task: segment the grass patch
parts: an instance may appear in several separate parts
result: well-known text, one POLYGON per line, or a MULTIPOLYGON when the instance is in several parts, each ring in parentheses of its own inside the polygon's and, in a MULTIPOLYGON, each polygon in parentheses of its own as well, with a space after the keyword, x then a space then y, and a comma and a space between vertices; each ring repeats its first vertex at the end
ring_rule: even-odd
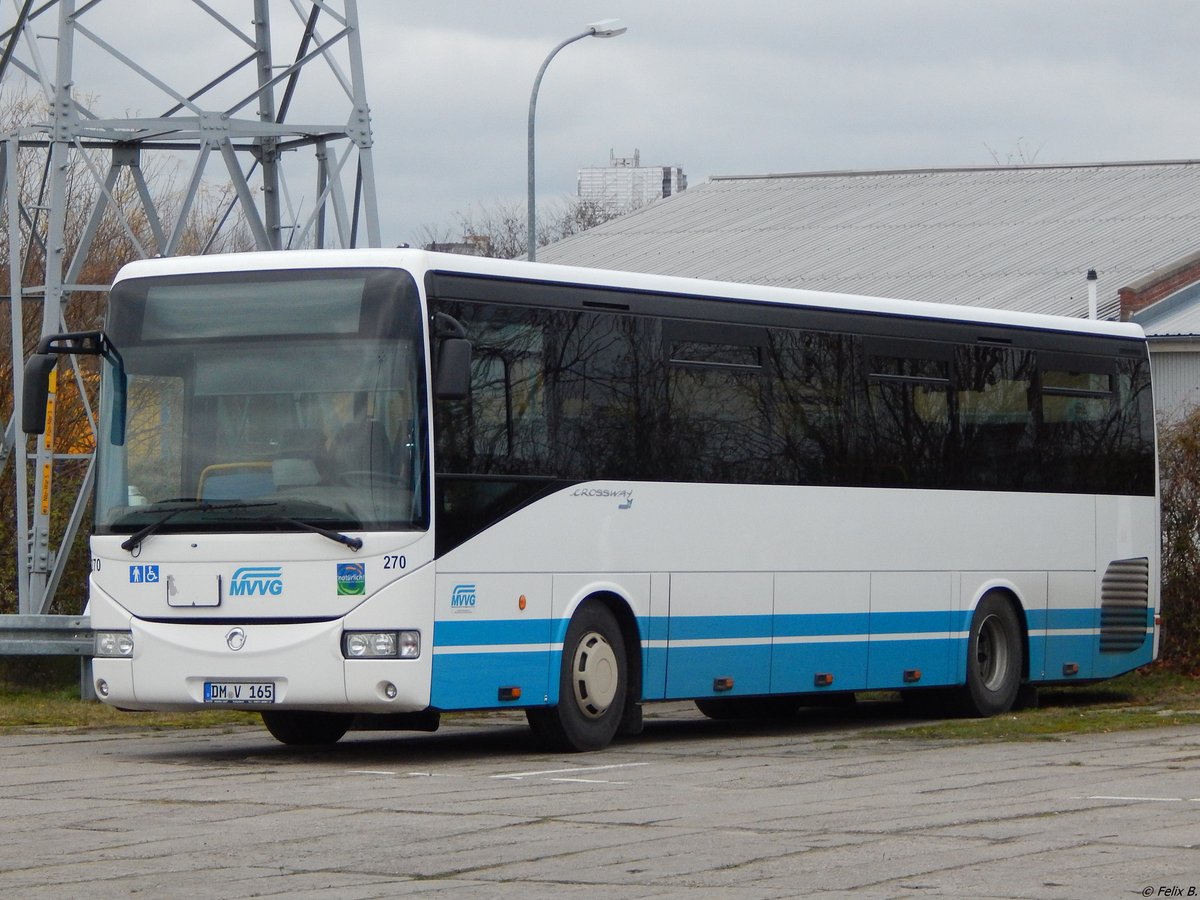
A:
POLYGON ((1095 685, 1076 687, 1049 687, 1039 690, 1039 708, 1015 711, 987 719, 954 719, 864 732, 862 736, 891 738, 1011 741, 1053 739, 1080 733, 1100 733, 1171 726, 1200 724, 1200 679, 1154 669, 1144 672, 1135 672, 1095 685))
POLYGON ((123 712, 98 702, 80 701, 77 687, 49 689, 9 686, 0 686, 0 729, 10 730, 39 727, 60 728, 129 729, 164 728, 200 728, 262 724, 258 714, 228 710, 203 710, 185 713, 123 712))

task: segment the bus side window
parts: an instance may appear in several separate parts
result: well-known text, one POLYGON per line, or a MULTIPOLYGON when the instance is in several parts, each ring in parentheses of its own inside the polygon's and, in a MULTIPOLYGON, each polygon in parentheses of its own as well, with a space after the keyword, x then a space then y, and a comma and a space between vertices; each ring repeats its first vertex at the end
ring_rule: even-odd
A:
POLYGON ((678 479, 692 481, 747 482, 766 481, 771 477, 772 455, 768 418, 770 385, 765 364, 766 331, 758 328, 673 322, 664 324, 663 339, 668 365, 668 392, 669 430, 678 479))
POLYGON ((840 484, 849 480, 850 445, 854 405, 851 401, 855 350, 854 342, 847 335, 772 328, 769 337, 769 351, 773 378, 768 419, 772 430, 771 440, 775 455, 773 479, 781 483, 818 484, 840 484))
POLYGON ((958 378, 956 406, 959 422, 962 487, 977 489, 1022 489, 1035 481, 1038 462, 1034 449, 1033 411, 1031 406, 1034 372, 1034 354, 1029 351, 997 346, 976 345, 960 347, 956 355, 958 378))
POLYGON ((465 400, 439 401, 436 410, 439 457, 455 471, 482 474, 516 474, 542 468, 547 445, 544 377, 544 339, 547 311, 463 303, 446 303, 442 307, 463 323, 473 347, 470 394, 465 400))
POLYGON ((1069 483, 1082 492, 1105 492, 1108 488, 1109 455, 1114 451, 1110 445, 1119 413, 1115 388, 1116 364, 1115 359, 1052 353, 1039 354, 1037 383, 1038 405, 1038 451, 1047 483, 1069 483))
POLYGON ((867 377, 864 416, 860 417, 860 453, 864 454, 865 474, 869 482, 885 486, 944 486, 946 467, 953 454, 952 377, 953 365, 950 348, 914 342, 879 341, 864 343, 867 377))

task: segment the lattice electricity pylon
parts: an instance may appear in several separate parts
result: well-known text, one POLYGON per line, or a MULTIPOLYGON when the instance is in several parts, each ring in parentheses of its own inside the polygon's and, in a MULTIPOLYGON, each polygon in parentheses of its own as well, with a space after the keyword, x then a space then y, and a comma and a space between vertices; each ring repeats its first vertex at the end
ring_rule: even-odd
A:
MULTIPOLYGON (((40 96, 45 106, 20 121, 0 124, 0 168, 7 247, 0 268, 7 268, 12 324, 12 397, 0 460, 0 477, 6 477, 9 457, 15 457, 18 599, 19 615, 48 614, 92 484, 91 442, 55 453, 52 401, 45 436, 31 458, 18 418, 26 337, 24 313, 41 300, 41 336, 67 330, 72 299, 104 293, 113 272, 95 259, 118 248, 121 259, 225 249, 379 246, 379 226, 356 0, 240 0, 238 11, 253 17, 241 26, 203 0, 41 0, 11 0, 7 29, 0 34, 0 95, 14 111, 13 97, 40 96), (88 470, 55 548, 50 540, 52 473, 65 457, 85 461, 88 470), (115 109, 163 109, 157 116, 104 115, 99 106, 107 90, 115 109), (188 173, 182 190, 161 176, 173 167, 188 173), (272 28, 272 6, 285 10, 272 28), (290 119, 316 114, 302 125, 290 119)), ((88 389, 73 359, 75 389, 95 430, 88 389)))

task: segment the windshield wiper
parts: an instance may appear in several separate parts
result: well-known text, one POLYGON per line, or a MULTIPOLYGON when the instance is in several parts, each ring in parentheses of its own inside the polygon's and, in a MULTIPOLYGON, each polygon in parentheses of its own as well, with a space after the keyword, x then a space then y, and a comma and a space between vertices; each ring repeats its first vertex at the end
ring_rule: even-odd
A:
MULTIPOLYGON (((185 512, 206 512, 211 510, 265 508, 279 508, 283 505, 278 502, 246 503, 218 503, 196 502, 170 510, 159 518, 145 526, 121 543, 121 548, 133 553, 142 542, 178 514, 185 512)), ((276 516, 259 516, 244 521, 285 523, 297 528, 315 533, 344 545, 356 552, 364 545, 360 538, 349 536, 335 530, 329 529, 285 515, 281 514, 276 516)))
POLYGON ((279 506, 277 503, 221 503, 194 502, 169 510, 162 516, 135 532, 126 540, 121 543, 121 548, 132 553, 148 537, 156 532, 166 523, 177 515, 184 512, 206 512, 211 510, 232 509, 240 509, 254 507, 279 506))
POLYGON ((345 545, 356 552, 363 546, 363 541, 359 538, 349 536, 335 530, 327 529, 305 521, 281 515, 277 517, 277 521, 284 522, 304 530, 310 531, 345 545))

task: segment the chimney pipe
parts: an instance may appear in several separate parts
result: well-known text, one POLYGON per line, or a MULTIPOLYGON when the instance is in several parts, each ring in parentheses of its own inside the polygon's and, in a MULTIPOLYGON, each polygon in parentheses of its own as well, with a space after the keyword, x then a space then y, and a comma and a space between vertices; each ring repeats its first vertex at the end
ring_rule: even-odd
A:
POLYGON ((1094 268, 1088 270, 1087 274, 1088 296, 1088 318, 1095 321, 1098 317, 1097 284, 1098 275, 1094 268))

